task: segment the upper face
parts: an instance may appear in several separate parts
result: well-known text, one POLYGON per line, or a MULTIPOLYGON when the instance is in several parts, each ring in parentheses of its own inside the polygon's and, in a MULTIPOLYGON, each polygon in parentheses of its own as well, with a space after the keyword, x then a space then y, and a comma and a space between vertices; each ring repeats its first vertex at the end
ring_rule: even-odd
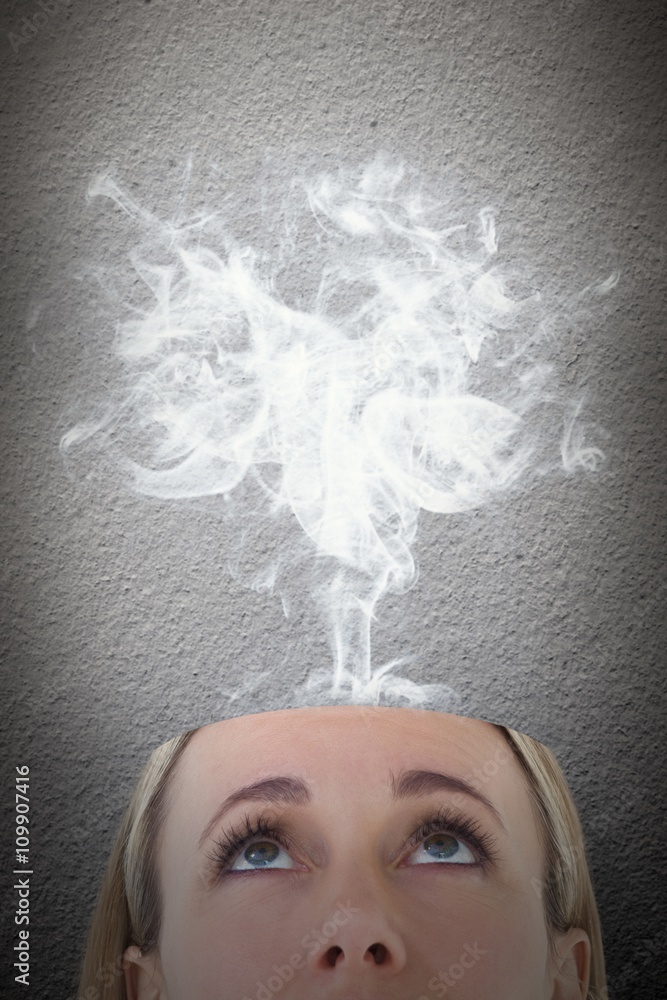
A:
POLYGON ((158 949, 140 960, 137 995, 175 1000, 397 1000, 430 1000, 443 996, 469 1000, 539 1000, 555 996, 553 966, 542 903, 537 888, 544 869, 540 835, 523 774, 499 730, 483 722, 426 711, 353 706, 288 710, 227 720, 204 728, 190 741, 175 773, 159 853, 163 911, 158 949))

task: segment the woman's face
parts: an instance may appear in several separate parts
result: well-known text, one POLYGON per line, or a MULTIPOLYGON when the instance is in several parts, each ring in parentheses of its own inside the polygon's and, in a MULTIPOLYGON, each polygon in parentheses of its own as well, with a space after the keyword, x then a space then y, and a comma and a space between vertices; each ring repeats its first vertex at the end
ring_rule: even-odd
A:
POLYGON ((188 746, 175 773, 159 851, 163 920, 157 949, 145 956, 130 948, 129 992, 142 1000, 429 1000, 445 996, 466 1000, 536 1000, 584 997, 577 978, 586 974, 587 938, 575 930, 558 941, 558 962, 550 950, 540 891, 544 865, 539 831, 522 772, 500 732, 483 722, 426 711, 352 706, 286 710, 228 720, 199 730, 188 746))

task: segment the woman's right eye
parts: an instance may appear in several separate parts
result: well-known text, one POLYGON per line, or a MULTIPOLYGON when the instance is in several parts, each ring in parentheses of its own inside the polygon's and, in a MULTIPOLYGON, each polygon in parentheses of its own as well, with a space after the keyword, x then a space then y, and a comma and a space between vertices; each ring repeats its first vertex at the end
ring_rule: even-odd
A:
POLYGON ((268 870, 293 869, 300 867, 290 854, 291 840, 277 823, 269 817, 262 816, 255 820, 247 816, 240 826, 225 831, 217 842, 211 859, 220 878, 229 873, 233 873, 268 870))
POLYGON ((469 865, 474 865, 478 862, 471 850, 462 840, 447 832, 443 832, 429 835, 410 856, 408 860, 414 864, 435 863, 443 863, 469 865))
POLYGON ((257 840, 246 846, 227 867, 227 871, 246 871, 272 869, 293 869, 298 866, 284 848, 279 845, 267 840, 257 840))

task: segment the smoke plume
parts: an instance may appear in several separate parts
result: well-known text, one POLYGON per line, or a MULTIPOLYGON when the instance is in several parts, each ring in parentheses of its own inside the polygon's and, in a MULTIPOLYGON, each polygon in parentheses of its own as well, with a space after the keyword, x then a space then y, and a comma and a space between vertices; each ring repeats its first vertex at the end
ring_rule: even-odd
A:
POLYGON ((137 222, 146 238, 130 260, 151 301, 125 303, 114 346, 123 367, 122 386, 96 418, 78 424, 61 438, 64 453, 82 445, 115 453, 134 491, 159 498, 217 497, 241 539, 258 524, 273 525, 271 559, 248 574, 246 584, 282 588, 285 607, 289 608, 288 576, 313 595, 327 618, 334 668, 310 677, 308 695, 360 703, 389 698, 409 704, 452 698, 445 685, 420 686, 394 674, 392 664, 374 668, 371 658, 371 627, 379 600, 388 592, 405 592, 417 579, 414 547, 420 510, 452 515, 484 504, 526 477, 547 471, 560 447, 563 469, 595 468, 603 454, 584 443, 577 419, 579 402, 559 399, 551 363, 544 359, 545 342, 557 353, 552 320, 537 289, 514 295, 500 265, 494 213, 488 206, 467 222, 441 223, 444 206, 425 196, 415 175, 401 166, 377 160, 357 172, 341 171, 297 182, 266 227, 275 237, 269 251, 238 242, 222 210, 175 223, 161 220, 138 205, 107 173, 93 179, 89 196, 108 198, 137 222), (562 422, 545 427, 544 406, 562 422))

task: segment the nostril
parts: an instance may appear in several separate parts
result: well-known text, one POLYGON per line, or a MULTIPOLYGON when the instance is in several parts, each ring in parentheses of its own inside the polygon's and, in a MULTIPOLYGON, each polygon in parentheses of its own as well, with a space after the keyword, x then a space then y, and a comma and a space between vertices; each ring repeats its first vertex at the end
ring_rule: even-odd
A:
POLYGON ((370 946, 368 950, 373 956, 375 964, 382 964, 386 961, 387 953, 386 947, 382 943, 377 943, 371 946, 370 946))
POLYGON ((337 946, 333 946, 329 948, 326 954, 326 961, 329 966, 334 967, 338 961, 338 957, 342 954, 342 949, 337 946))
MULTIPOLYGON (((365 957, 368 961, 368 955, 372 956, 374 964, 381 965, 386 963, 388 959, 389 953, 385 945, 378 942, 368 947, 365 957)), ((338 946, 331 946, 326 952, 324 956, 324 960, 327 966, 332 967, 336 966, 340 958, 344 953, 342 948, 338 946)))

